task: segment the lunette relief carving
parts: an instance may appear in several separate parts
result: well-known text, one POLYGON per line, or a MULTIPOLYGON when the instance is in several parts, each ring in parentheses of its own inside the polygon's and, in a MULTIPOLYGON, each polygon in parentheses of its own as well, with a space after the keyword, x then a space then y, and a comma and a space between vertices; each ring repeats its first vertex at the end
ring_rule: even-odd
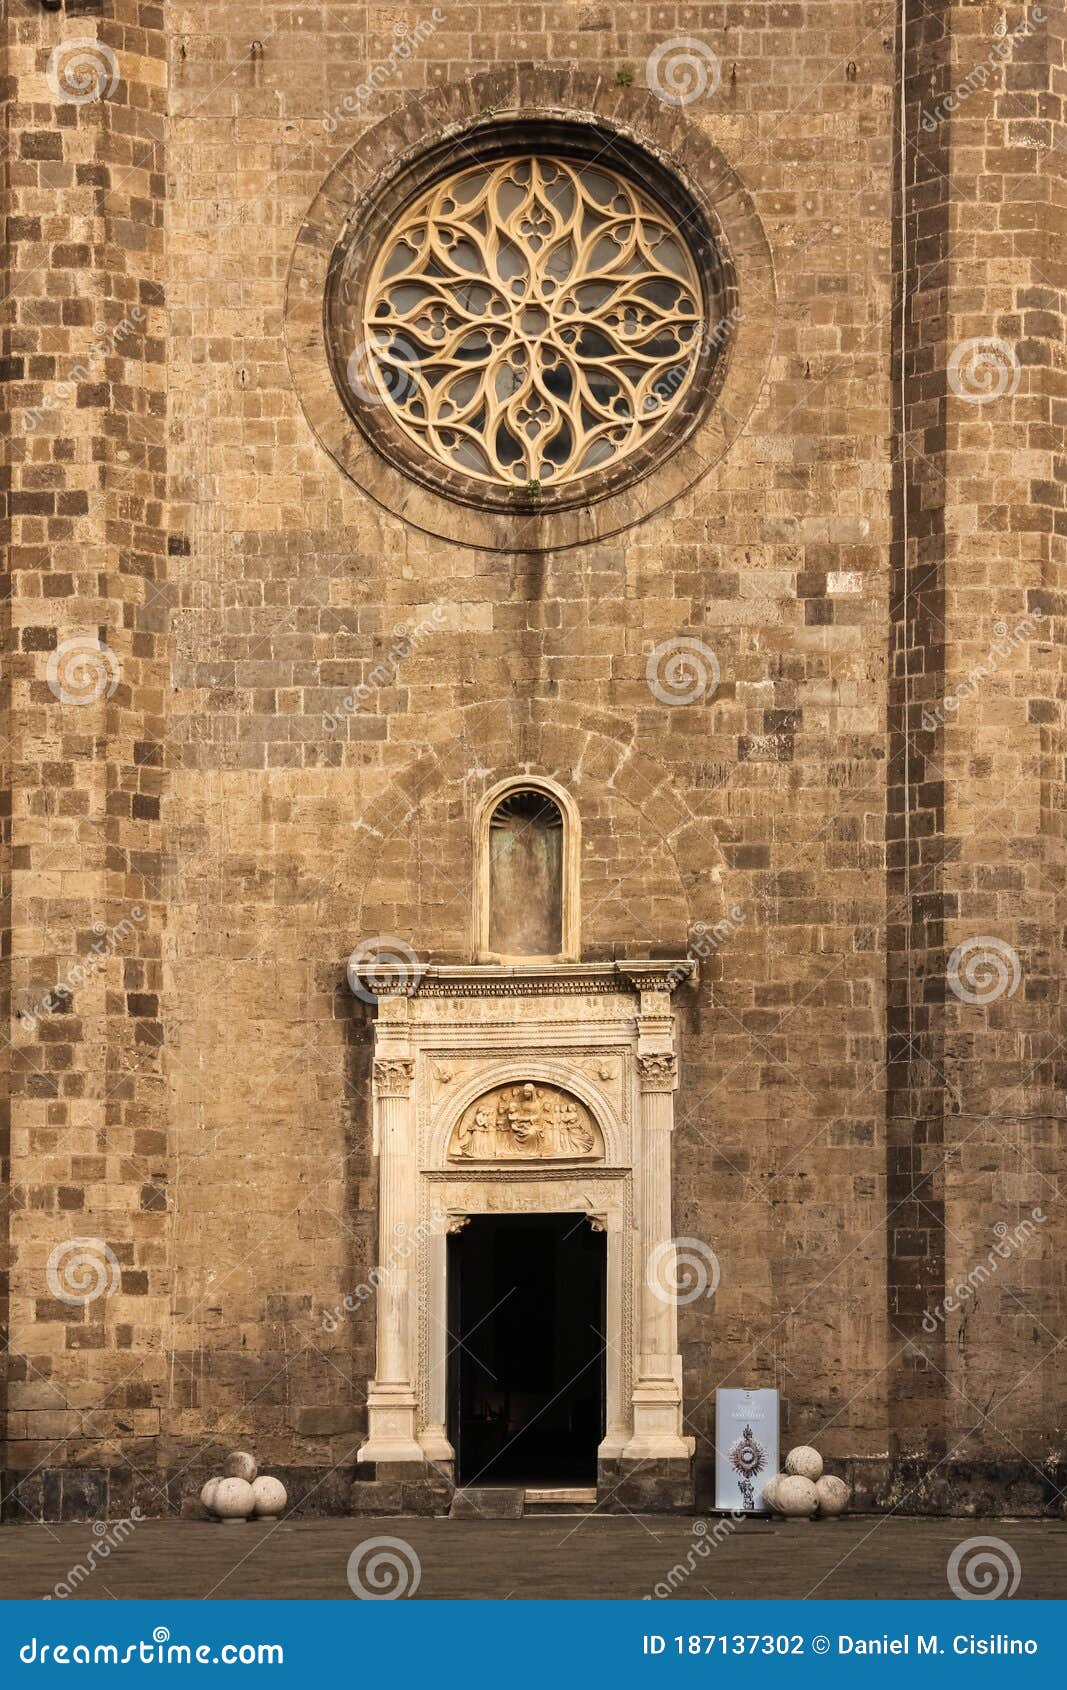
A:
POLYGON ((600 1130, 588 1109, 578 1099, 552 1086, 529 1082, 495 1088, 470 1105, 453 1130, 448 1149, 449 1162, 491 1162, 604 1158, 604 1142, 600 1130))

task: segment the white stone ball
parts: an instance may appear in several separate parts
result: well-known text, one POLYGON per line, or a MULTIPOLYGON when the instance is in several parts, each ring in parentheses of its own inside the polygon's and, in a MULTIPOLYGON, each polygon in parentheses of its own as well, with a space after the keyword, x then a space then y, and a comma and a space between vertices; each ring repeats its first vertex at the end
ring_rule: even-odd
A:
POLYGON ((830 1475, 825 1475, 818 1480, 815 1486, 820 1514, 826 1516, 836 1516, 842 1514, 847 1510, 850 1499, 849 1487, 840 1478, 830 1475))
POLYGON ((252 1514, 255 1502, 251 1484, 242 1478, 230 1476, 220 1480, 214 1492, 213 1510, 221 1519, 246 1519, 252 1514))
POLYGON ((787 1517, 808 1517, 815 1513, 818 1501, 815 1485, 811 1480, 797 1475, 783 1476, 775 1489, 776 1509, 787 1517))
POLYGON ((250 1484, 254 1481, 257 1475, 257 1464, 253 1456, 246 1452, 237 1451, 232 1453, 227 1459, 225 1466, 225 1472, 228 1477, 241 1479, 250 1484))
POLYGON ((772 1511, 777 1511, 778 1507, 776 1496, 777 1488, 781 1481, 783 1475, 776 1474, 768 1479, 762 1490, 762 1500, 764 1507, 772 1511))
POLYGON ((276 1516, 281 1514, 287 1504, 287 1493, 283 1484, 276 1478, 269 1476, 261 1476, 256 1478, 252 1485, 256 1517, 276 1516))
POLYGON ((200 1494, 200 1500, 203 1506, 210 1511, 214 1511, 214 1497, 216 1488, 222 1481, 221 1476, 212 1476, 204 1485, 200 1494))
POLYGON ((798 1446, 788 1453, 785 1464, 785 1470, 787 1474, 804 1478, 814 1483, 821 1477, 823 1470, 823 1460, 815 1449, 809 1446, 798 1446))

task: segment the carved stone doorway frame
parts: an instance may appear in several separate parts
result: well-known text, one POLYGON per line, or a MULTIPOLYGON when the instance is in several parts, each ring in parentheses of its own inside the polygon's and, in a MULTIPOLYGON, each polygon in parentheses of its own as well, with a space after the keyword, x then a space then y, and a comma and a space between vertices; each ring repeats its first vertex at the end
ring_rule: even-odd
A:
POLYGON ((434 967, 398 973, 393 996, 375 964, 374 1141, 379 1173, 379 1240, 375 1375, 368 1392, 368 1436, 357 1457, 362 1462, 452 1462, 453 1450, 447 1434, 447 1235, 474 1214, 584 1213, 607 1234, 606 1428, 599 1459, 680 1460, 692 1456, 694 1440, 685 1434, 673 1280, 671 1145, 678 1062, 671 992, 694 972, 690 960, 628 963, 434 967), (476 1115, 482 1099, 487 1120, 501 1118, 506 1154, 457 1152, 456 1128, 476 1115), (552 1155, 537 1147, 546 1141, 526 1125, 525 1109, 592 1124, 584 1137, 551 1137, 552 1155), (570 1154, 565 1145, 593 1141, 596 1152, 570 1154), (519 1123, 515 1137, 508 1137, 508 1105, 519 1123))

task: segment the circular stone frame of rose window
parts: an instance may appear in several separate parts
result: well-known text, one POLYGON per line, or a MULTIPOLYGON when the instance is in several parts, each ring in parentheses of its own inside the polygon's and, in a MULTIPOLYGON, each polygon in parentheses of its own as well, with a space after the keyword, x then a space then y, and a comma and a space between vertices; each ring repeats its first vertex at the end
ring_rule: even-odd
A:
POLYGON ((520 65, 414 96, 361 137, 324 182, 302 226, 289 273, 285 317, 286 349, 297 394, 318 441, 350 479, 381 506, 425 533, 465 546, 502 551, 550 551, 609 537, 654 514, 687 490, 721 459, 742 430, 763 384, 775 328, 775 280, 768 243, 752 201, 718 150, 692 125, 646 90, 606 85, 595 76, 520 65), (646 188, 681 225, 722 332, 708 336, 682 403, 650 441, 605 468, 536 493, 497 487, 438 462, 409 439, 384 404, 362 404, 337 370, 336 279, 372 264, 399 213, 417 194, 458 167, 522 150, 565 153, 580 159, 603 153, 608 164, 646 188))

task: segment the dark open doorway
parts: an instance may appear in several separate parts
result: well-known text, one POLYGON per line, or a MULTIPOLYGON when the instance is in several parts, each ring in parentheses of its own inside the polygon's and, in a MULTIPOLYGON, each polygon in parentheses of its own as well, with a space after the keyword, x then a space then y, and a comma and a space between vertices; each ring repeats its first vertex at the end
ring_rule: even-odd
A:
POLYGON ((585 1484, 596 1482, 596 1450, 604 1434, 606 1235, 593 1231, 585 1216, 573 1214, 474 1216, 449 1242, 449 1433, 457 1457, 458 1484, 494 1481, 585 1484))

